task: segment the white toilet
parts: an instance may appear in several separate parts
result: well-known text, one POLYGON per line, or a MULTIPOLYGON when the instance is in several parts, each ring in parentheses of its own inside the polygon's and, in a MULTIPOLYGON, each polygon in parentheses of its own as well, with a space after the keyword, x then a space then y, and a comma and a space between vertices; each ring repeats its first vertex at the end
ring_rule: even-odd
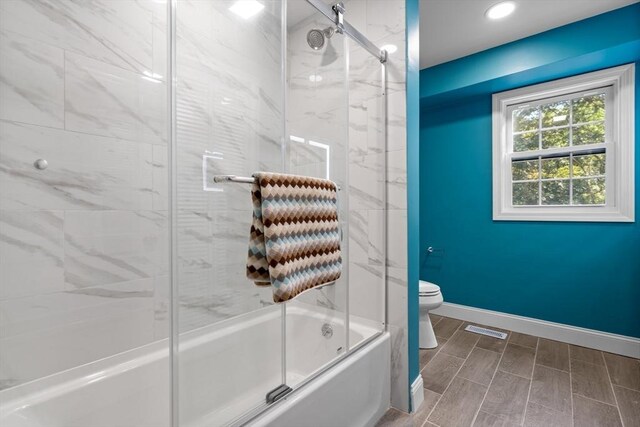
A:
POLYGON ((420 312, 419 335, 419 347, 425 349, 435 348, 438 344, 436 338, 429 316, 429 311, 438 308, 443 302, 443 297, 440 290, 440 287, 432 283, 420 280, 419 283, 419 300, 420 312))

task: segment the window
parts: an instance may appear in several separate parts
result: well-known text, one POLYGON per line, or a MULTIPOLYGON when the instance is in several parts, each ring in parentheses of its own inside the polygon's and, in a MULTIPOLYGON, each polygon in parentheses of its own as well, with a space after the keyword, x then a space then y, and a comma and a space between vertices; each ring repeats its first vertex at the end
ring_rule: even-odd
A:
POLYGON ((493 220, 584 221, 613 221, 634 222, 634 65, 613 68, 493 95, 493 220))

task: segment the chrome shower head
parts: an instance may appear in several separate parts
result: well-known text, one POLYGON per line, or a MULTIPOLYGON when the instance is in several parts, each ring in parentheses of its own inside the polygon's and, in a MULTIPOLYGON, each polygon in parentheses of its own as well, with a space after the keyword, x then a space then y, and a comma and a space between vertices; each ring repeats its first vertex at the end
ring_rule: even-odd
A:
POLYGON ((310 47, 315 50, 319 50, 323 47, 325 42, 325 38, 321 30, 313 29, 308 32, 307 37, 307 41, 310 47))
POLYGON ((325 39, 331 38, 335 32, 334 28, 330 27, 322 30, 316 29, 311 29, 307 34, 307 41, 310 47, 315 50, 319 50, 323 47, 325 43, 325 39))

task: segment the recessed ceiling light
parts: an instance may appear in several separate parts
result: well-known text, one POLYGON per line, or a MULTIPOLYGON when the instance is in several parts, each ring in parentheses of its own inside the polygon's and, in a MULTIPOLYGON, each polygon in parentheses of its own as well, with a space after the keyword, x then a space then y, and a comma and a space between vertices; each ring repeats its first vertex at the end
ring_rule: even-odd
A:
POLYGON ((397 46, 392 44, 388 44, 381 47, 381 50, 385 50, 388 54, 392 54, 396 52, 398 48, 397 47, 397 46))
POLYGON ((510 1, 501 2, 496 4, 492 6, 485 12, 485 16, 490 19, 494 20, 501 19, 511 14, 515 10, 516 6, 514 2, 510 1))
POLYGON ((228 9, 232 12, 244 19, 248 19, 261 11, 265 6, 259 2, 255 0, 238 0, 228 9))
POLYGON ((309 80, 312 82, 319 82, 323 80, 323 78, 321 75, 315 74, 313 74, 309 76, 309 80))

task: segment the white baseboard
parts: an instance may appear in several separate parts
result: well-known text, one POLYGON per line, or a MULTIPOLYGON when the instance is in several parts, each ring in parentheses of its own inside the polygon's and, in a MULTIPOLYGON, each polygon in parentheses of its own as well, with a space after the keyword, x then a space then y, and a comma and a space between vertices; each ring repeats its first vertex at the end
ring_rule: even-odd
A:
POLYGON ((434 314, 486 325, 554 340, 640 359, 640 339, 636 338, 567 325, 520 316, 445 302, 442 306, 431 312, 434 314))
POLYGON ((423 379, 421 375, 419 374, 412 384, 411 389, 411 410, 414 414, 420 407, 424 401, 424 388, 423 379))

